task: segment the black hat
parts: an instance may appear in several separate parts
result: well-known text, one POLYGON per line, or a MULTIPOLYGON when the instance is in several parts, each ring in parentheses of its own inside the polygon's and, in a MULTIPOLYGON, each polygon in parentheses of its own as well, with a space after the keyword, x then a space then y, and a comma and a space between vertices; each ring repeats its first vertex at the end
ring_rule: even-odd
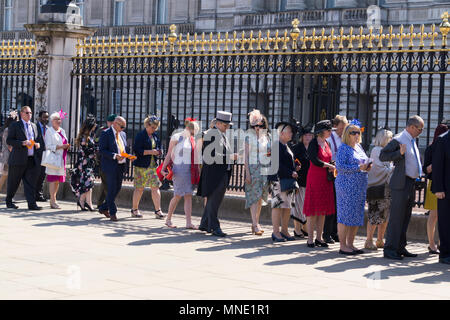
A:
POLYGON ((284 128, 288 126, 292 128, 291 129, 294 135, 297 131, 297 126, 295 124, 288 122, 284 121, 280 121, 282 122, 278 122, 275 126, 275 129, 277 129, 281 126, 282 126, 282 130, 284 130, 284 128))
POLYGON ((300 136, 310 133, 312 134, 313 132, 313 126, 312 124, 308 124, 304 126, 299 129, 299 134, 300 136))
POLYGON ((317 122, 313 129, 314 134, 317 134, 323 131, 328 130, 332 130, 332 124, 330 120, 324 120, 317 122))

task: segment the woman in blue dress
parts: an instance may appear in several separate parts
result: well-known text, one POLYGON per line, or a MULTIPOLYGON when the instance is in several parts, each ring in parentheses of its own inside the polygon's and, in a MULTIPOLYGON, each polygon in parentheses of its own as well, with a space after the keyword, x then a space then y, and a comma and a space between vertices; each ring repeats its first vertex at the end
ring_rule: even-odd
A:
POLYGON ((338 230, 340 242, 340 254, 352 255, 364 253, 362 250, 358 250, 353 244, 358 228, 364 224, 364 208, 366 197, 366 192, 368 181, 368 172, 371 167, 371 163, 360 144, 361 142, 361 126, 358 120, 354 120, 345 128, 342 139, 343 143, 338 150, 336 160, 336 168, 338 173, 335 182, 337 209, 337 214, 338 230))

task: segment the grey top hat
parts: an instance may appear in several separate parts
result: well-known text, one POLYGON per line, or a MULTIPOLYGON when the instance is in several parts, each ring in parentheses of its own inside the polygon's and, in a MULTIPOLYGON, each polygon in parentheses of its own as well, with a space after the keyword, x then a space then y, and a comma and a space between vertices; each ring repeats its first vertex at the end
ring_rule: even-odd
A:
POLYGON ((232 113, 224 111, 218 111, 215 120, 225 123, 230 124, 228 125, 233 125, 232 121, 231 123, 232 117, 232 113))

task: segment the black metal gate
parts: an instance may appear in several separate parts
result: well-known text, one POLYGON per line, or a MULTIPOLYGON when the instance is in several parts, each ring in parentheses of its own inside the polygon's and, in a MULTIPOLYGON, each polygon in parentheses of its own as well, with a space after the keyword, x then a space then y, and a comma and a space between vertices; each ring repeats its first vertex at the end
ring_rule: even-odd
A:
MULTIPOLYGON (((131 39, 92 39, 79 44, 72 73, 72 84, 82 93, 72 106, 71 115, 80 112, 83 120, 88 112, 95 114, 100 122, 104 122, 109 113, 118 113, 127 119, 128 135, 131 142, 137 132, 143 128, 143 121, 147 114, 157 114, 162 118, 161 137, 167 142, 176 123, 173 119, 183 120, 187 117, 194 117, 200 121, 203 129, 207 128, 219 109, 233 112, 235 127, 247 129, 247 113, 255 108, 261 110, 267 117, 271 125, 281 120, 297 119, 304 124, 332 118, 339 113, 351 118, 358 118, 366 127, 363 140, 367 148, 379 127, 388 125, 394 133, 402 130, 409 116, 419 113, 425 120, 425 133, 420 137, 419 146, 423 150, 430 142, 435 127, 450 113, 445 101, 450 91, 444 80, 450 64, 445 36, 437 32, 435 26, 422 27, 416 32, 412 26, 407 34, 401 25, 395 33, 391 26, 388 31, 360 28, 357 33, 353 28, 333 30, 326 36, 324 28, 318 36, 315 30, 298 30, 298 21, 294 21, 291 32, 272 31, 253 33, 176 35, 174 25, 169 35, 131 39)), ((236 166, 230 189, 243 191, 243 166, 236 166)), ((74 127, 71 137, 79 129, 74 127)), ((133 178, 131 170, 127 178, 133 178)))

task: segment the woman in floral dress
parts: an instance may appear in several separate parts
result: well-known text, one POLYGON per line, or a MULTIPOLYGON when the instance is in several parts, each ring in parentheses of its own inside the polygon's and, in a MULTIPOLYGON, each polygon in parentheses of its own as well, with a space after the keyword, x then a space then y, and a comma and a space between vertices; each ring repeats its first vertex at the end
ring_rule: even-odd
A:
POLYGON ((77 162, 71 174, 71 187, 78 200, 78 204, 82 211, 93 211, 92 198, 92 189, 94 185, 94 171, 96 163, 95 156, 97 147, 92 136, 92 135, 96 128, 96 120, 91 116, 84 121, 75 142, 76 146, 79 150, 77 156, 77 162))

